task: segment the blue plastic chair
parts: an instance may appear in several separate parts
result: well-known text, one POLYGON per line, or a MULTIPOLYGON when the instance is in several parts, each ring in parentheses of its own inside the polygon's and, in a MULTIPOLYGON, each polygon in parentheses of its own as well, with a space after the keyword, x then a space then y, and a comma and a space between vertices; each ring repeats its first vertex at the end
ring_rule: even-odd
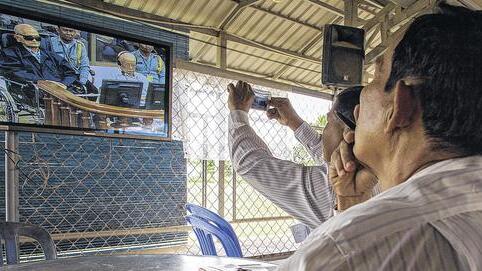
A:
POLYGON ((217 214, 205 208, 192 204, 187 204, 186 209, 192 214, 186 217, 187 222, 192 225, 202 251, 203 255, 208 255, 217 256, 216 249, 212 238, 213 234, 221 243, 228 257, 243 257, 239 241, 233 229, 229 223, 217 214))

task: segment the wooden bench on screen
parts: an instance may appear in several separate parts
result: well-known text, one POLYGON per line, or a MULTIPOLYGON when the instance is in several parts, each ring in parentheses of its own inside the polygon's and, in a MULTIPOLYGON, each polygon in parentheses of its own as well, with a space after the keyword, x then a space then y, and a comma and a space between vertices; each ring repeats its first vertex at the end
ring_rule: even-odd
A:
POLYGON ((134 118, 142 119, 145 125, 150 125, 154 119, 164 119, 164 110, 149 110, 128 108, 101 104, 76 96, 67 90, 65 85, 52 81, 43 80, 37 82, 38 88, 44 92, 43 100, 45 105, 45 117, 44 124, 49 125, 80 128, 92 128, 90 123, 94 123, 96 129, 106 129, 113 128, 108 126, 107 118, 117 117, 118 121, 116 126, 120 128, 129 126, 129 119, 134 118))

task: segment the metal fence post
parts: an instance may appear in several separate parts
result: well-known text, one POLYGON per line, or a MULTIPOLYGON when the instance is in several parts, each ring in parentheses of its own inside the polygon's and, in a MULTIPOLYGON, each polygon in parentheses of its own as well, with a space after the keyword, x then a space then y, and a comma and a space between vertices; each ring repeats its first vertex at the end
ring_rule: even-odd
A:
POLYGON ((202 197, 201 206, 203 207, 207 207, 207 187, 208 171, 207 167, 208 163, 208 161, 206 160, 202 160, 202 197))
POLYGON ((218 214, 222 217, 226 216, 225 215, 225 211, 224 213, 225 207, 225 202, 224 198, 225 192, 225 161, 221 160, 219 161, 218 174, 219 172, 218 179, 218 214))
POLYGON ((18 160, 18 133, 14 131, 6 131, 5 134, 5 187, 6 221, 13 222, 18 222, 19 220, 19 172, 17 166, 18 160))

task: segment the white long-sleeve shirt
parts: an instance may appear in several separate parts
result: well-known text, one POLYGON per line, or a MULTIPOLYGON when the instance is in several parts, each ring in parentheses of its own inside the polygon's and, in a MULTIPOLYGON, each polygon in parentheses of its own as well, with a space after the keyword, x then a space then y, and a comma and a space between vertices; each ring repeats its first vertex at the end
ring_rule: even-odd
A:
POLYGON ((355 206, 332 218, 313 231, 303 244, 278 270, 286 270, 358 270, 482 270, 482 155, 442 161, 428 167, 415 174, 403 183, 391 188, 366 202, 355 206))
POLYGON ((275 158, 271 153, 268 147, 249 125, 249 117, 245 111, 234 111, 230 114, 229 125, 229 145, 232 163, 237 173, 245 179, 258 191, 286 212, 311 228, 316 227, 333 215, 334 198, 327 176, 327 166, 322 157, 322 147, 321 136, 305 122, 295 131, 296 138, 301 142, 320 165, 316 166, 305 166, 288 161, 275 158))
MULTIPOLYGON (((279 270, 482 270, 482 178, 482 157, 478 156, 444 161, 422 170, 404 183, 386 191, 365 203, 351 208, 321 225, 325 221, 333 215, 333 196, 327 179, 326 165, 307 167, 273 157, 266 144, 260 139, 249 125, 248 115, 242 111, 235 111, 230 114, 229 141, 231 156, 234 167, 254 188, 291 215, 313 228, 319 226, 308 238, 300 249, 279 270)), ((294 134, 315 157, 321 158, 321 141, 319 135, 309 129, 309 125, 303 124, 294 134)))

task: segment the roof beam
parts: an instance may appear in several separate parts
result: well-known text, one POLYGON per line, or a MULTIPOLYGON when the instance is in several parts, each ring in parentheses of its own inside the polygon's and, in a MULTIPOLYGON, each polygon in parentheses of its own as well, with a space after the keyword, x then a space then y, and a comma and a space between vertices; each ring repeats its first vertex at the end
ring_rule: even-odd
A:
POLYGON ((223 19, 219 25, 219 29, 223 30, 232 23, 244 8, 252 5, 261 0, 240 0, 242 1, 238 1, 234 9, 232 9, 228 15, 223 19))
MULTIPOLYGON (((311 41, 306 44, 299 52, 300 54, 304 54, 314 46, 319 40, 323 38, 323 32, 318 33, 320 34, 314 36, 311 40, 311 41)), ((295 59, 291 59, 288 64, 283 66, 275 72, 272 78, 276 80, 280 78, 288 69, 291 65, 293 65, 298 61, 295 59)), ((321 60, 318 61, 321 63, 321 60)))
POLYGON ((218 46, 216 52, 216 63, 218 67, 222 70, 226 70, 227 66, 227 41, 225 32, 221 31, 219 36, 217 39, 217 44, 218 46))
MULTIPOLYGON (((261 0, 242 0, 237 2, 235 6, 223 20, 219 23, 218 28, 222 31, 234 21, 241 12, 244 7, 250 6, 261 0)), ((204 44, 198 51, 194 56, 192 60, 194 61, 198 61, 201 56, 204 55, 209 48, 211 42, 215 41, 217 39, 209 38, 207 43, 204 44)))
POLYGON ((304 55, 298 52, 285 49, 278 47, 274 47, 276 46, 262 44, 254 41, 248 40, 238 36, 231 34, 226 33, 226 36, 227 40, 249 46, 265 50, 267 50, 280 54, 293 58, 315 63, 315 64, 319 64, 319 59, 318 59, 314 57, 304 55))
POLYGON ((368 2, 373 5, 378 7, 381 8, 385 7, 389 2, 390 4, 390 0, 365 0, 368 2))
POLYGON ((260 0, 240 0, 238 1, 239 5, 239 6, 246 7, 246 6, 250 6, 256 3, 257 2, 262 1, 260 0))
MULTIPOLYGON (((92 10, 116 16, 122 18, 135 20, 154 24, 169 29, 184 31, 192 30, 201 33, 213 36, 217 36, 218 32, 216 28, 209 26, 195 25, 178 21, 170 18, 141 11, 132 9, 117 5, 96 0, 65 0, 65 2, 71 3, 92 10)), ((63 1, 54 1, 55 2, 60 3, 63 1)))
MULTIPOLYGON (((103 2, 96 0, 67 0, 68 2, 109 14, 117 16, 121 18, 126 18, 149 23, 155 25, 171 30, 191 31, 204 34, 213 37, 218 37, 220 31, 215 28, 182 23, 165 17, 131 9, 116 5, 103 2)), ((246 39, 232 34, 226 33, 226 40, 235 42, 249 46, 284 55, 292 58, 296 58, 301 60, 318 63, 319 61, 315 58, 303 55, 295 51, 280 48, 246 39)))
MULTIPOLYGON (((315 44, 320 40, 323 40, 323 36, 324 32, 322 30, 318 35, 314 36, 308 43, 299 50, 299 53, 305 55, 308 51, 312 49, 315 44)), ((283 66, 275 72, 272 78, 274 79, 278 79, 289 69, 290 65, 294 65, 297 61, 298 60, 293 59, 291 60, 290 60, 289 64, 283 66)), ((335 24, 336 24, 340 22, 343 18, 341 17, 337 17, 330 23, 335 24)), ((321 64, 321 59, 319 61, 321 64)))
POLYGON ((389 3, 388 5, 383 8, 371 19, 364 24, 363 29, 367 32, 372 28, 382 21, 384 18, 385 20, 385 15, 389 13, 396 8, 396 5, 392 3, 389 3))
POLYGON ((251 72, 234 69, 222 70, 211 65, 209 65, 194 63, 178 59, 176 62, 176 68, 199 72, 230 79, 247 81, 251 83, 268 87, 286 91, 308 95, 329 100, 333 99, 332 91, 328 89, 322 88, 319 86, 310 85, 300 82, 291 82, 294 84, 299 84, 309 86, 310 88, 297 86, 290 84, 267 79, 247 74, 251 72))
POLYGON ((381 5, 373 4, 372 2, 365 0, 361 0, 360 3, 361 4, 374 8, 378 9, 383 8, 379 6, 381 5))
POLYGON ((302 25, 316 31, 320 31, 322 28, 322 27, 311 24, 304 22, 298 20, 293 18, 270 10, 263 7, 257 6, 252 6, 252 8, 283 19, 295 23, 302 25))
MULTIPOLYGON (((412 18, 421 12, 428 10, 432 8, 432 4, 431 0, 421 0, 414 3, 410 6, 402 11, 397 12, 395 16, 386 22, 383 27, 388 32, 382 35, 386 35, 384 39, 388 40, 397 33, 404 31, 410 26, 410 22, 406 22, 403 26, 393 33, 389 32, 391 28, 396 26, 403 22, 412 18)), ((371 64, 379 55, 383 53, 387 46, 387 42, 385 41, 373 49, 366 55, 365 60, 366 65, 371 64)), ((385 17, 386 13, 383 17, 387 20, 388 17, 385 17)))
MULTIPOLYGON (((345 11, 338 8, 337 8, 319 0, 306 0, 317 6, 338 16, 343 17, 345 16, 345 11)), ((360 18, 358 18, 358 22, 361 23, 365 23, 366 21, 360 18)))
POLYGON ((482 9, 482 3, 481 1, 467 0, 458 0, 461 4, 471 9, 476 10, 482 9))
POLYGON ((358 18, 358 13, 357 0, 344 0, 344 15, 345 13, 344 20, 344 25, 349 26, 356 26, 358 18))
POLYGON ((358 7, 359 9, 363 11, 371 14, 374 15, 376 14, 376 11, 371 10, 370 7, 362 3, 360 3, 358 7))

